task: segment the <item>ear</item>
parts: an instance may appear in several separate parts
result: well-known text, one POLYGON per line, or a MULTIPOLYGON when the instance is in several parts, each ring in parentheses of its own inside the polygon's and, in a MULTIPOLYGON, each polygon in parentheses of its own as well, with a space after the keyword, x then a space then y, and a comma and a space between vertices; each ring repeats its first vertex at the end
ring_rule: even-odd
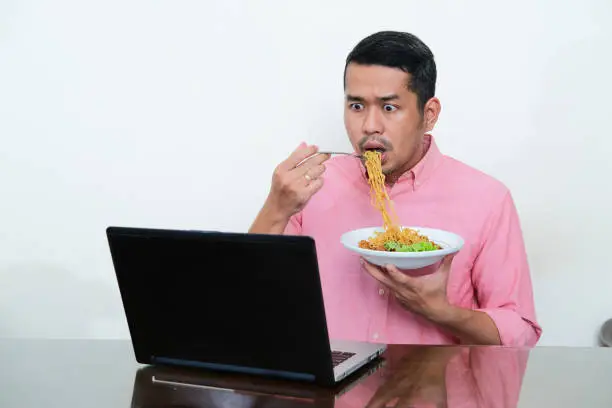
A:
POLYGON ((423 113, 424 119, 424 128, 425 132, 430 132, 434 127, 438 120, 439 115, 441 111, 441 104, 438 98, 434 97, 429 99, 425 105, 423 113))

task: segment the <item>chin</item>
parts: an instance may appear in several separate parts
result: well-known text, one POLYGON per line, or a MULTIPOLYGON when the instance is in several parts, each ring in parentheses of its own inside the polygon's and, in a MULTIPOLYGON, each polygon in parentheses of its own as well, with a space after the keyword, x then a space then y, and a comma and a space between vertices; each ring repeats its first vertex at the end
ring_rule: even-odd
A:
POLYGON ((391 174, 396 170, 395 167, 390 164, 385 164, 383 165, 382 166, 382 171, 385 176, 387 176, 391 174))

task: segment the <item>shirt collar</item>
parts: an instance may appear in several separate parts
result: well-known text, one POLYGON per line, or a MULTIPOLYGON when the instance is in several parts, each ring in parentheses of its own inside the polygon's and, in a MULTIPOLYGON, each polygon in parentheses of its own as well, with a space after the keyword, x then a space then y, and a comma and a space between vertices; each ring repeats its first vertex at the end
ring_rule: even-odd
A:
MULTIPOLYGON (((423 146, 425 153, 422 159, 411 169, 407 171, 398 178, 397 183, 398 184, 410 183, 413 189, 416 190, 425 183, 425 182, 432 174, 438 166, 443 156, 438 147, 433 136, 429 134, 425 134, 423 142, 423 146)), ((365 166, 362 165, 362 174, 365 179, 366 177, 365 166)))

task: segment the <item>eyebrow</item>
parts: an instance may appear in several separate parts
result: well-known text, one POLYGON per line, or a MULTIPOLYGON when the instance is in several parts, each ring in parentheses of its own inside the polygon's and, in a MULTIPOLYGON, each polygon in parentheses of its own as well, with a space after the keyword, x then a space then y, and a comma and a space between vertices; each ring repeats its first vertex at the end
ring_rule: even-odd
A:
POLYGON ((346 100, 348 101, 357 102, 363 102, 364 99, 360 97, 352 95, 347 94, 346 96, 346 100))
POLYGON ((399 96, 395 94, 391 94, 391 95, 384 96, 379 98, 380 101, 385 102, 386 102, 399 99, 399 96))
MULTIPOLYGON (((387 95, 377 98, 377 99, 382 102, 388 102, 390 101, 399 99, 399 96, 395 94, 389 94, 391 95, 387 95)), ((347 101, 356 102, 364 102, 365 99, 359 96, 358 96, 348 94, 346 95, 346 99, 347 101)))

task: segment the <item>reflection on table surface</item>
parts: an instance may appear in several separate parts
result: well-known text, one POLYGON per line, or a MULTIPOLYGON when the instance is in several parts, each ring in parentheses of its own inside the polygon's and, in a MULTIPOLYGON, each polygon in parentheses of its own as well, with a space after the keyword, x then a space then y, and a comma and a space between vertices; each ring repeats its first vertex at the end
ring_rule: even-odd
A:
POLYGON ((159 407, 287 407, 417 407, 516 407, 529 353, 529 350, 478 347, 464 348, 402 346, 390 346, 383 359, 374 362, 331 390, 299 383, 256 379, 246 376, 213 374, 200 371, 157 367, 146 367, 137 372, 134 384, 132 407, 148 408, 159 407))
POLYGON ((538 347, 530 350, 496 347, 458 347, 390 346, 383 359, 364 368, 331 390, 297 382, 274 381, 256 377, 222 374, 205 371, 141 366, 135 362, 131 342, 123 340, 0 340, 0 408, 77 407, 103 408, 114 407, 236 407, 241 408, 272 407, 459 407, 513 407, 530 408, 551 407, 560 408, 571 407, 612 408, 612 348, 538 347))

